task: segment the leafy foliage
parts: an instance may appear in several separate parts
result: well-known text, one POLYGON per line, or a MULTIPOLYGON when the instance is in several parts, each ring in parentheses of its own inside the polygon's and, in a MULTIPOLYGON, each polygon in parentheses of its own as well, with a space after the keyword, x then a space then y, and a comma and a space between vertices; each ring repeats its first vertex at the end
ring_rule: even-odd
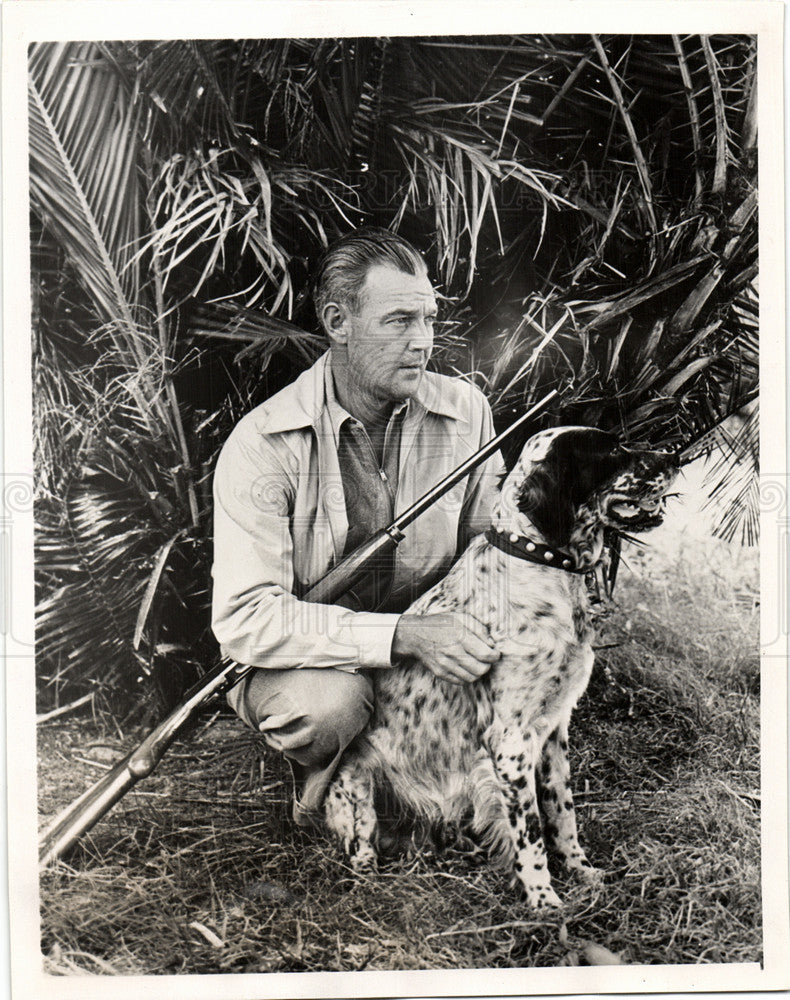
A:
MULTIPOLYGON (((324 349, 308 295, 312 263, 330 238, 364 222, 396 228, 422 249, 442 287, 445 307, 433 363, 481 382, 502 426, 549 387, 561 386, 561 398, 545 421, 590 423, 688 454, 757 392, 756 43, 749 36, 543 36, 248 40, 36 44, 31 48, 29 96, 38 493, 38 640, 43 699, 56 702, 67 686, 99 688, 122 703, 141 675, 149 674, 163 704, 213 655, 207 616, 211 473, 218 448, 240 415, 289 381, 324 349)), ((724 533, 754 516, 753 438, 742 433, 730 441, 721 490, 734 486, 724 533)))

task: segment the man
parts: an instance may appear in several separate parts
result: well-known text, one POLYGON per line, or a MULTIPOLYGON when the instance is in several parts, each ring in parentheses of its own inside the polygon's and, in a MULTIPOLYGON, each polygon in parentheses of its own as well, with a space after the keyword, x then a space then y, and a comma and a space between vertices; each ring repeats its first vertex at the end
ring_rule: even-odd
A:
POLYGON ((422 257, 405 240, 384 230, 356 230, 329 248, 318 267, 315 309, 329 339, 331 348, 312 368, 240 421, 221 451, 214 479, 215 525, 213 628, 224 655, 259 668, 229 693, 229 702, 239 716, 289 759, 295 778, 294 820, 305 826, 314 821, 327 785, 346 746, 364 728, 372 710, 373 689, 367 671, 388 668, 401 657, 415 657, 449 683, 468 683, 483 675, 499 655, 483 628, 459 614, 404 615, 409 604, 444 574, 471 537, 489 527, 491 507, 504 463, 497 453, 409 527, 397 551, 344 606, 314 605, 298 597, 349 551, 407 507, 494 436, 490 409, 483 395, 468 383, 425 371, 433 344, 436 298, 422 257))

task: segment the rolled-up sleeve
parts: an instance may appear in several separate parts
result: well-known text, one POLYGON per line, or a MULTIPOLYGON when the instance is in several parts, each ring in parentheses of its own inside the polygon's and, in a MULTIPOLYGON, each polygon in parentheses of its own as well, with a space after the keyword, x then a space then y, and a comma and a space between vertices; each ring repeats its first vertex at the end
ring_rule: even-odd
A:
POLYGON ((264 435, 250 435, 240 424, 222 448, 214 478, 214 538, 212 627, 223 654, 241 663, 263 668, 284 669, 308 667, 346 669, 390 667, 392 639, 400 615, 350 611, 337 605, 311 604, 294 596, 293 542, 291 522, 296 485, 275 444, 264 435))

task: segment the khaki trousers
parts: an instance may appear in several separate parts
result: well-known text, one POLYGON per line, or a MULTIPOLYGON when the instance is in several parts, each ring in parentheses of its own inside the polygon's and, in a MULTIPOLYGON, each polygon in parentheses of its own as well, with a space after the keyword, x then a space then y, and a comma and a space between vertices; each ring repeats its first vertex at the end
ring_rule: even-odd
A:
POLYGON ((268 745, 283 753, 291 766, 295 787, 293 818, 298 825, 308 826, 315 822, 327 787, 346 747, 365 726, 373 710, 373 690, 371 682, 364 673, 351 673, 335 669, 309 669, 272 670, 263 668, 256 670, 227 694, 228 702, 240 718, 261 734, 268 745))

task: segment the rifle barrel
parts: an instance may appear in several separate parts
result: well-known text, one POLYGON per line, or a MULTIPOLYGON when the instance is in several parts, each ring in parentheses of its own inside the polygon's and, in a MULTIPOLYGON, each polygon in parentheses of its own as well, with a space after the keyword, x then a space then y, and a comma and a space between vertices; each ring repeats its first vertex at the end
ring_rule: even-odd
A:
POLYGON ((396 517, 392 524, 378 532, 334 566, 308 590, 303 599, 318 603, 331 603, 353 586, 365 572, 365 566, 368 560, 396 547, 403 537, 403 530, 499 448, 502 443, 558 395, 558 390, 552 390, 507 428, 467 459, 404 512, 396 517))

